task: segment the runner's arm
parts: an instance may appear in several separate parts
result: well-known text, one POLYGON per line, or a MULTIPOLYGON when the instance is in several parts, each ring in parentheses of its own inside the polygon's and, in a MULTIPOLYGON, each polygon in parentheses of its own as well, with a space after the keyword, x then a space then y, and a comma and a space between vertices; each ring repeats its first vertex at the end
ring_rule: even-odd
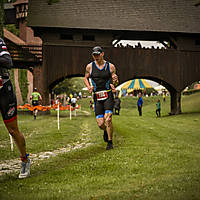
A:
POLYGON ((112 80, 113 85, 116 87, 117 86, 119 82, 118 77, 116 73, 116 69, 114 65, 110 63, 110 69, 112 80))
POLYGON ((0 67, 6 68, 9 69, 13 66, 12 60, 10 55, 8 54, 3 54, 2 56, 0 52, 0 67))
POLYGON ((12 59, 9 52, 8 53, 7 47, 2 38, 0 38, 0 67, 10 69, 13 65, 12 59))
POLYGON ((89 82, 91 68, 91 64, 88 64, 86 67, 85 75, 84 80, 84 82, 90 93, 92 93, 93 89, 93 85, 92 87, 89 82))
POLYGON ((39 95, 39 100, 42 101, 42 97, 43 96, 39 95))

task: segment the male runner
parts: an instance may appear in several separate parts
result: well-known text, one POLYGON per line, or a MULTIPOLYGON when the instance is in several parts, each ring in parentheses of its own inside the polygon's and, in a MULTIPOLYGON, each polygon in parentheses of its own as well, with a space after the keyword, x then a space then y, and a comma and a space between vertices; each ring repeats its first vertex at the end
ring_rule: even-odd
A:
POLYGON ((96 118, 97 123, 100 129, 104 130, 104 141, 108 143, 107 144, 106 150, 109 150, 113 148, 112 137, 113 133, 112 116, 113 111, 114 101, 112 90, 114 91, 115 87, 118 83, 118 77, 116 74, 116 69, 114 65, 104 60, 104 53, 101 47, 97 46, 93 48, 92 54, 94 61, 90 63, 86 66, 86 70, 84 80, 84 82, 90 93, 94 92, 94 107, 96 118), (92 84, 93 85, 90 85, 89 78, 91 78, 92 84))
POLYGON ((19 131, 17 121, 17 103, 15 94, 13 90, 12 84, 9 78, 9 74, 8 69, 10 69, 13 65, 11 57, 3 40, 3 39, 0 38, 0 110, 6 127, 9 133, 13 138, 20 152, 20 157, 22 162, 21 164, 21 168, 19 176, 19 178, 25 178, 29 176, 30 174, 30 159, 28 158, 28 154, 26 153, 26 149, 25 140, 23 134, 19 131))
MULTIPOLYGON (((32 105, 35 106, 39 105, 39 99, 41 102, 42 98, 40 94, 37 90, 37 88, 34 88, 33 91, 32 95, 30 96, 30 100, 32 100, 32 105)), ((33 110, 34 120, 36 120, 36 118, 38 110, 36 109, 33 110)))

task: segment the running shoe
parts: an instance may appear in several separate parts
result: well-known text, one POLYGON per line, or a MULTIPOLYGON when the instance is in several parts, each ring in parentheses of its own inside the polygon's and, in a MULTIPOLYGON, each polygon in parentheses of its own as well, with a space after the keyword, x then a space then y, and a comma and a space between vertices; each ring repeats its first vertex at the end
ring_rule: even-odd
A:
POLYGON ((104 132, 103 138, 105 142, 108 142, 108 134, 106 130, 104 132))
POLYGON ((19 176, 20 179, 26 178, 30 176, 30 170, 31 162, 29 158, 28 158, 26 162, 22 162, 21 164, 21 168, 19 176))
POLYGON ((113 144, 109 142, 108 143, 106 149, 107 150, 113 149, 113 144))

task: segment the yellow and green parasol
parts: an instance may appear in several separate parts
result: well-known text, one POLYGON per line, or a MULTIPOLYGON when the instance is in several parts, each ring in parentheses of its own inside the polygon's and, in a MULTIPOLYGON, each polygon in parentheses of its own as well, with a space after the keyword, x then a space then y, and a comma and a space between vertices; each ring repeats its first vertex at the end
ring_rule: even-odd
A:
POLYGON ((139 90, 147 88, 152 88, 152 87, 146 80, 142 79, 135 79, 133 80, 127 81, 123 86, 121 89, 123 90, 127 90, 128 94, 129 93, 135 90, 139 90))

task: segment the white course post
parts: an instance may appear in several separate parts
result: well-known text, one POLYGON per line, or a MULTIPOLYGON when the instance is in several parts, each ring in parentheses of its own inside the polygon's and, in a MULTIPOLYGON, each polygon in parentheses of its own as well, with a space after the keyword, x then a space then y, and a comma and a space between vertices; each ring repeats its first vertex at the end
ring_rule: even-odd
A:
POLYGON ((13 139, 11 135, 9 133, 10 138, 11 150, 12 152, 14 150, 13 139))
POLYGON ((70 121, 71 119, 71 114, 72 116, 71 109, 71 103, 70 106, 70 121))
POLYGON ((74 114, 76 118, 76 106, 75 105, 74 109, 75 107, 74 114))
POLYGON ((58 131, 60 129, 59 124, 59 101, 57 101, 58 105, 57 111, 57 115, 58 127, 58 131))

